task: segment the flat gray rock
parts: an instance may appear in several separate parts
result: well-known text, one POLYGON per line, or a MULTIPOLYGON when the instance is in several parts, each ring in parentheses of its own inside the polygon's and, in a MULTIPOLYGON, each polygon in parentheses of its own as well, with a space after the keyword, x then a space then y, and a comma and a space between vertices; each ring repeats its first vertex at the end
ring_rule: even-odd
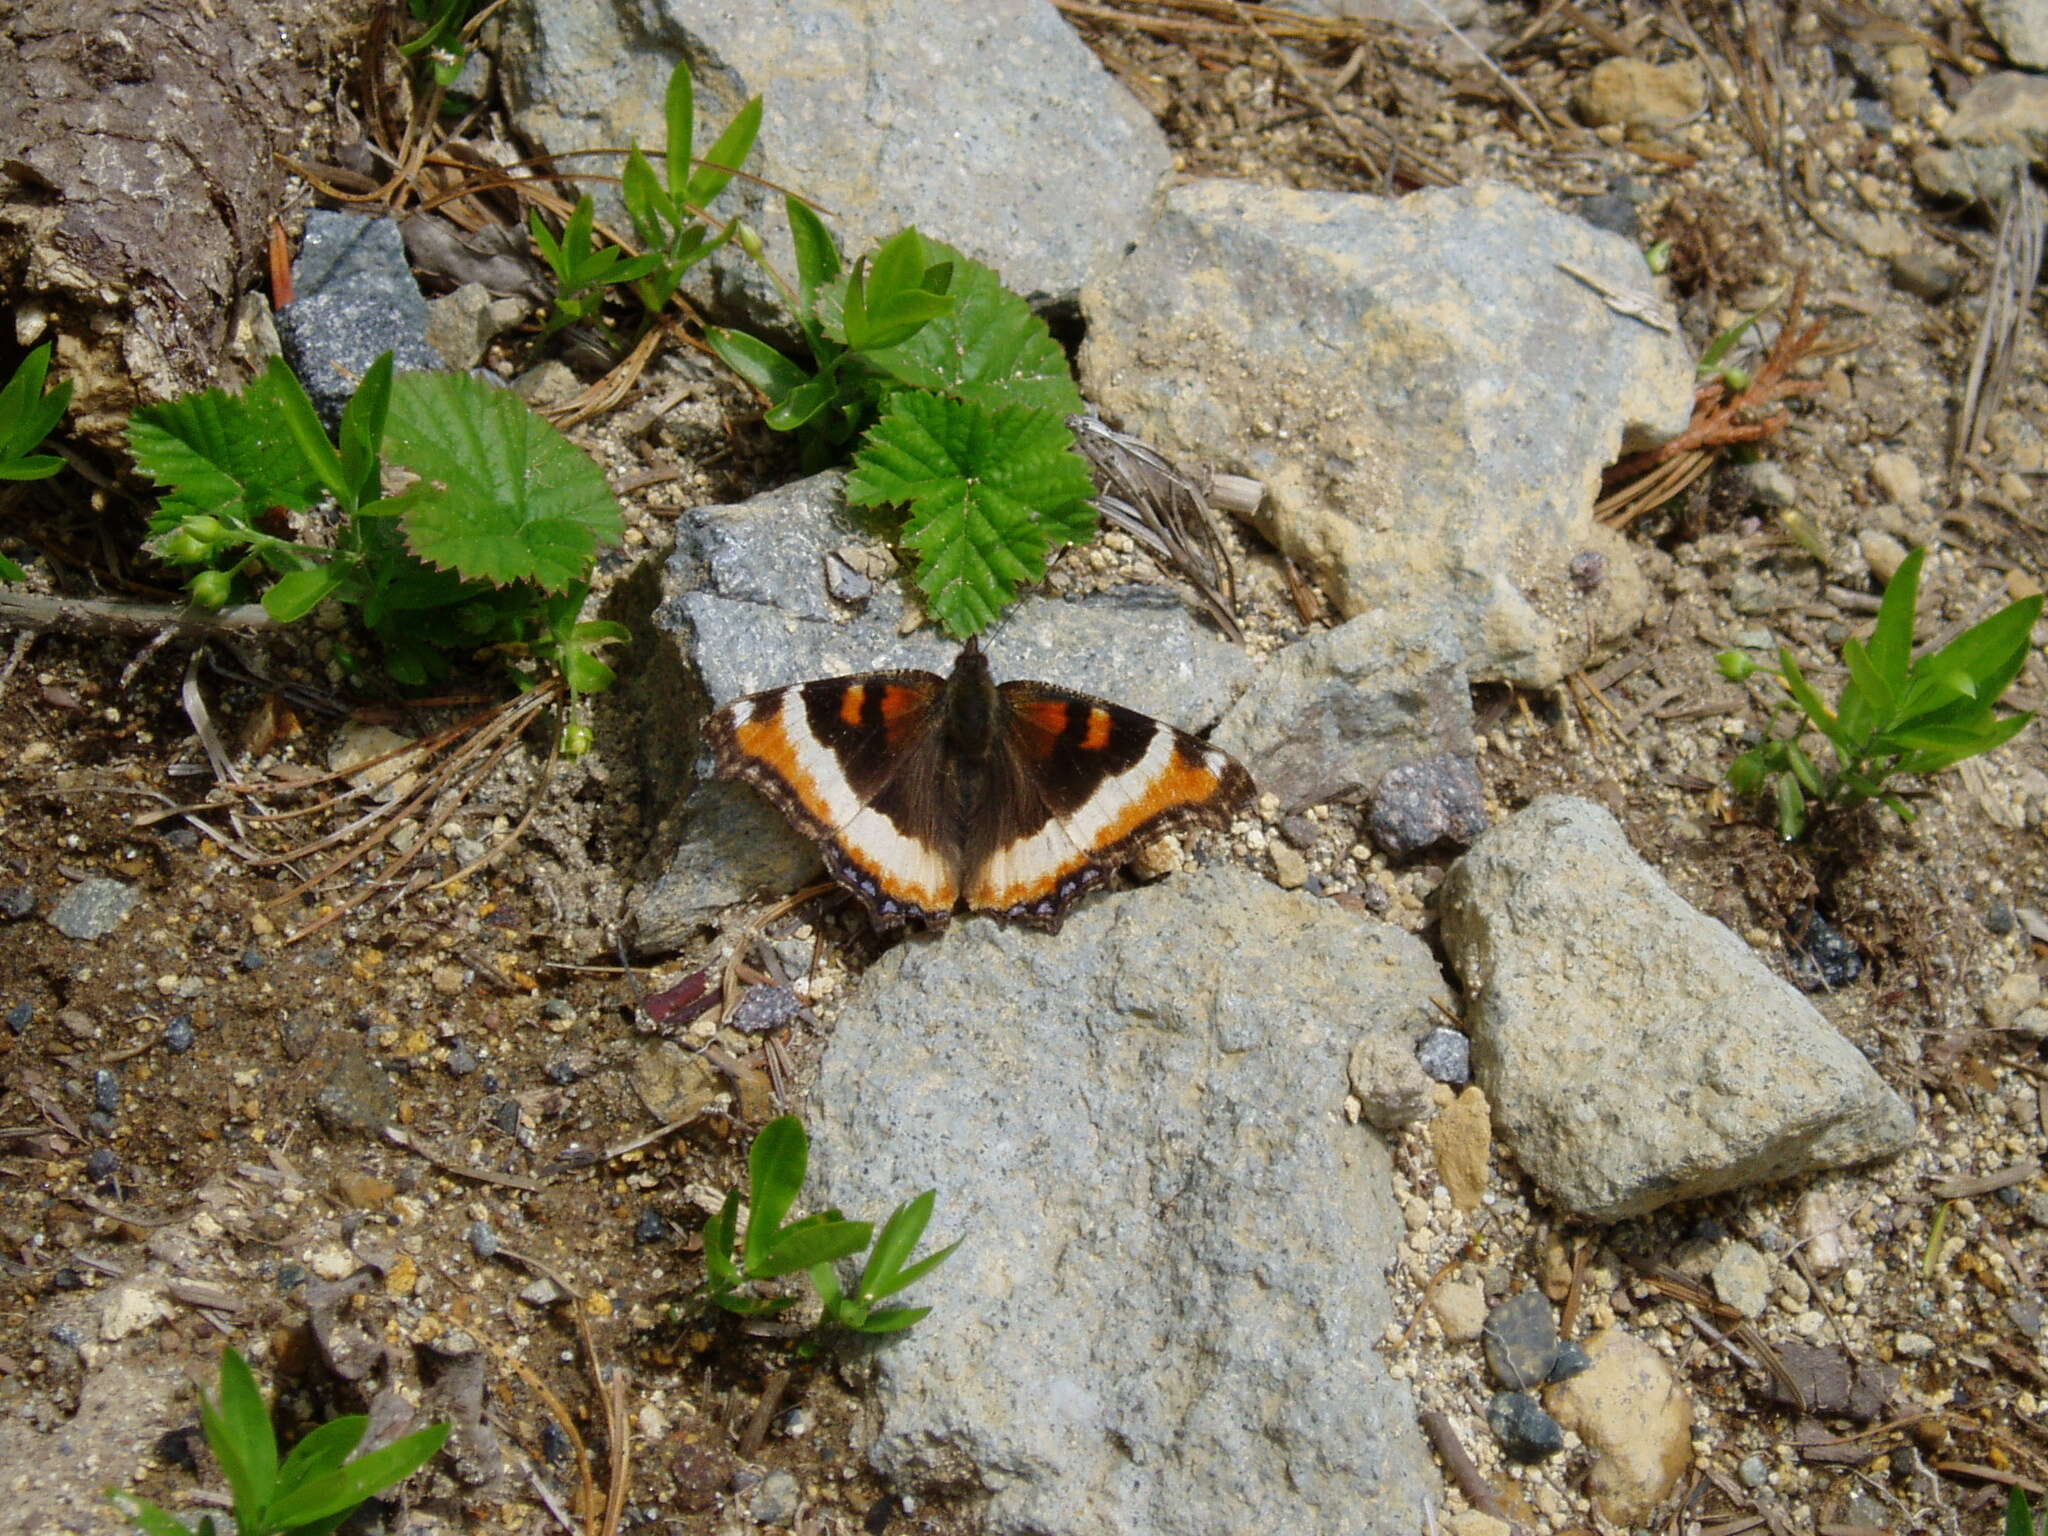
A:
POLYGON ((1672 313, 1633 245, 1518 190, 1488 184, 1388 199, 1203 180, 1173 189, 1162 216, 1117 269, 1084 290, 1083 388, 1100 410, 1171 457, 1249 475, 1267 486, 1260 531, 1316 575, 1345 617, 1386 609, 1417 627, 1447 616, 1474 678, 1548 687, 1641 620, 1646 590, 1628 543, 1591 518, 1601 471, 1625 450, 1677 434, 1690 421, 1693 361, 1677 334, 1622 311, 1631 306, 1668 327, 1672 313), (1616 296, 1611 303, 1560 264, 1568 264, 1616 296))
MULTIPOLYGON (((904 577, 876 580, 864 600, 850 604, 832 596, 829 576, 836 551, 885 551, 882 531, 845 506, 837 472, 812 477, 739 504, 695 508, 681 518, 653 617, 687 683, 671 697, 711 708, 748 693, 812 679, 897 667, 947 673, 960 647, 929 624, 903 635, 904 577)), ((1250 681, 1253 663, 1165 588, 1130 587, 1072 600, 1027 597, 983 638, 998 681, 1027 677, 1094 694, 1195 732, 1212 725, 1250 681)), ((736 902, 795 890, 821 869, 815 848, 746 787, 693 786, 680 774, 674 791, 685 796, 678 850, 635 908, 640 953, 668 950, 736 902)), ((650 730, 649 741, 696 743, 700 714, 650 730)))
POLYGON ((1371 613, 1294 642, 1269 660, 1218 726, 1212 741, 1243 761, 1263 791, 1277 795, 1285 811, 1325 802, 1363 800, 1397 764, 1447 753, 1471 754, 1474 746, 1471 698, 1461 642, 1443 621, 1418 629, 1390 613, 1371 613))
MULTIPOLYGON (((765 96, 763 130, 746 171, 832 209, 834 232, 849 258, 910 224, 995 267, 1019 293, 1071 302, 1085 279, 1136 237, 1171 161, 1163 135, 1137 101, 1107 72, 1056 9, 1042 0, 887 0, 855 6, 772 0, 725 6, 698 0, 515 0, 505 19, 504 84, 518 128, 550 153, 665 140, 662 101, 677 56, 690 58, 696 85, 699 155, 751 95, 765 96)), ((737 181, 714 206, 721 217, 741 212, 763 237, 778 269, 794 272, 779 192, 737 181)), ((732 297, 759 315, 780 310, 773 290, 750 263, 718 258, 732 297)), ((617 206, 615 194, 597 188, 601 208, 617 206)))
POLYGON ((893 949, 867 973, 837 1023, 813 1102, 818 1199, 864 1218, 935 1187, 932 1246, 965 1236, 959 1252, 905 1295, 933 1313, 874 1356, 875 1464, 892 1482, 979 1490, 987 1531, 1004 1536, 1204 1536, 1216 1532, 1411 1536, 1436 1490, 1405 1386, 1387 1378, 1375 1347, 1390 1314, 1382 1279, 1402 1226, 1390 1198, 1390 1157, 1375 1132, 1345 1122, 1346 1059, 1361 1036, 1422 1034, 1441 977, 1415 938, 1226 866, 1084 904, 1055 940, 973 919, 893 949))
POLYGON ((96 877, 81 882, 70 890, 49 914, 47 920, 65 936, 79 941, 95 941, 111 934, 121 926, 138 900, 140 892, 132 885, 112 878, 96 877))
POLYGON ((398 223, 393 219, 317 210, 307 215, 304 238, 292 268, 296 298, 277 313, 276 324, 286 357, 330 427, 340 415, 364 374, 384 351, 393 351, 398 370, 437 370, 444 362, 426 343, 428 307, 412 273, 398 223))
POLYGON ((1492 1102, 1495 1132, 1555 1205, 1595 1220, 1617 1220, 1682 1200, 1895 1154, 1912 1144, 1915 1126, 1910 1108, 1804 996, 1775 974, 1728 928, 1685 903, 1631 848, 1612 815, 1583 799, 1542 797, 1485 836, 1452 868, 1440 892, 1442 942, 1466 991, 1476 1079, 1492 1102))

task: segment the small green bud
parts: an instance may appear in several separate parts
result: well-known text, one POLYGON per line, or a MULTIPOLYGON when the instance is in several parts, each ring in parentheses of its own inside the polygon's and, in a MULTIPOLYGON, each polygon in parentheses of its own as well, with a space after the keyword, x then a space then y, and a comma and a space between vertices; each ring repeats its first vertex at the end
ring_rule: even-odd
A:
POLYGON ((760 235, 743 220, 736 225, 735 239, 743 251, 750 259, 760 263, 764 258, 764 246, 760 235))
POLYGON ((159 554, 166 560, 175 564, 190 564, 204 561, 209 553, 209 546, 183 528, 179 527, 160 537, 155 546, 159 554))
POLYGON ((1732 366, 1722 370, 1720 377, 1729 394, 1738 394, 1750 387, 1754 376, 1746 369, 1732 366))
POLYGON ((1732 681, 1743 681, 1761 669, 1756 661, 1741 651, 1731 650, 1716 654, 1716 663, 1724 677, 1732 681))
POLYGON ((200 515, 186 518, 180 526, 181 531, 208 546, 222 542, 227 535, 227 529, 218 519, 210 515, 200 515))
POLYGON ((573 761, 588 753, 594 744, 594 729, 588 724, 577 720, 563 727, 561 742, 561 753, 565 759, 573 761))
POLYGON ((232 594, 233 579, 224 571, 204 571, 195 576, 190 583, 190 595, 195 605, 209 609, 217 609, 225 605, 232 594))

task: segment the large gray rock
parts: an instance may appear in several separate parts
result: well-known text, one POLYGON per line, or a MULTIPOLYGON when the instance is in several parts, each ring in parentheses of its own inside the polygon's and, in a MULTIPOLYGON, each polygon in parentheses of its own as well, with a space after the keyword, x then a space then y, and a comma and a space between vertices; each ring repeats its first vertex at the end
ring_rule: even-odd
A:
POLYGON ((1298 640, 1272 658, 1216 728, 1212 741, 1245 763, 1262 791, 1277 795, 1285 811, 1325 802, 1362 800, 1397 764, 1447 753, 1470 754, 1474 747, 1470 688, 1459 640, 1443 622, 1418 630, 1392 614, 1372 612, 1298 640))
POLYGON ((829 1044, 813 1104, 820 1198, 854 1215, 876 1215, 925 1188, 937 1189, 934 1243, 965 1236, 960 1251, 906 1295, 933 1313, 874 1357, 875 1465, 893 1481, 983 1492, 988 1532, 1052 1536, 1194 1536, 1198 1533, 1412 1533, 1435 1497, 1406 1387, 1387 1378, 1375 1347, 1390 1313, 1382 1279, 1401 1227, 1389 1195, 1390 1156, 1374 1132, 1345 1122, 1346 1058, 1361 1036, 1386 1031, 1408 1042, 1428 1027, 1428 999, 1442 981, 1418 940, 1229 867, 1106 897, 1077 911, 1056 941, 974 920, 892 950, 864 978, 829 1044))
POLYGON ((1541 798, 1481 839, 1451 870, 1440 893, 1443 943, 1467 994, 1476 1078, 1492 1101, 1495 1128, 1524 1170, 1564 1209, 1600 1221, 1638 1215, 1675 1201, 1898 1153, 1914 1139, 1912 1111, 1805 997, 1776 975, 1728 928, 1686 904, 1632 849, 1611 814, 1581 799, 1541 798))
MULTIPOLYGON (((898 667, 948 672, 960 647, 929 624, 904 635, 904 578, 879 579, 859 604, 833 597, 827 575, 840 551, 875 554, 887 546, 879 526, 845 507, 839 473, 814 476, 739 504, 698 507, 681 518, 653 617, 687 683, 677 697, 713 707, 750 692, 816 678, 898 667)), ((1067 600, 1027 597, 983 638, 997 679, 1032 678, 1092 693, 1193 731, 1212 725, 1252 678, 1252 663, 1164 588, 1132 587, 1067 600)), ((646 738, 662 760, 649 768, 672 779, 664 792, 684 797, 676 853, 636 905, 636 944, 641 953, 665 952, 737 901, 791 892, 822 869, 816 851, 749 789, 691 782, 700 717, 667 721, 646 738)))
MULTIPOLYGON (((994 266, 1018 292, 1072 301, 1083 281, 1137 235, 1171 157, 1158 127, 1045 0, 871 0, 854 6, 776 0, 734 5, 695 0, 515 0, 506 17, 505 88, 519 129, 551 153, 625 144, 663 145, 663 92, 679 54, 690 58, 697 87, 699 155, 749 96, 764 95, 763 129, 747 171, 832 209, 835 232, 849 257, 909 223, 994 266)), ((742 212, 767 241, 770 257, 784 273, 794 271, 779 197, 765 185, 737 180, 715 205, 720 217, 742 212)), ((737 297, 758 312, 778 308, 773 291, 751 263, 720 261, 737 297)), ((600 191, 600 206, 616 208, 615 194, 600 191)))
POLYGON ((1345 617, 1384 608, 1418 626, 1448 615, 1474 677, 1545 687, 1585 662, 1591 649, 1633 630, 1645 608, 1644 584, 1626 542, 1591 518, 1601 470, 1626 450, 1681 432, 1692 410, 1693 363, 1678 335, 1621 311, 1632 303, 1669 322, 1669 309, 1630 243, 1497 184, 1427 192, 1396 200, 1209 181, 1176 187, 1161 218, 1118 269, 1084 291, 1083 385, 1102 412, 1171 456, 1247 474, 1267 485, 1261 531, 1317 575, 1345 617), (1605 557, 1604 581, 1574 582, 1572 561, 1589 550, 1605 557), (1569 263, 1618 297, 1615 305, 1560 265, 1569 263))

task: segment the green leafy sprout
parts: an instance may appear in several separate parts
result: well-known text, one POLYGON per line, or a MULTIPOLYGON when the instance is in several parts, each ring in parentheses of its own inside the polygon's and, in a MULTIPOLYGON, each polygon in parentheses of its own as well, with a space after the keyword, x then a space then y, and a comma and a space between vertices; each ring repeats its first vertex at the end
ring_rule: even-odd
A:
POLYGON ((557 239, 536 210, 528 216, 534 243, 554 276, 557 290, 542 330, 543 338, 571 324, 602 321, 603 304, 610 290, 629 284, 651 326, 666 308, 687 272, 734 238, 740 222, 736 216, 714 232, 707 206, 728 186, 751 153, 762 122, 762 98, 751 98, 719 134, 701 164, 693 160, 695 106, 693 78, 685 59, 672 70, 665 94, 665 177, 657 175, 647 155, 637 145, 629 152, 621 181, 621 197, 644 252, 630 256, 617 244, 596 244, 594 202, 588 195, 580 199, 557 239))
POLYGON ((1775 669, 1737 650, 1716 657, 1723 675, 1738 682, 1762 673, 1780 684, 1810 730, 1818 732, 1832 750, 1834 765, 1824 772, 1801 744, 1799 735, 1771 737, 1737 757, 1728 769, 1729 784, 1742 795, 1768 790, 1775 800, 1780 835, 1789 841, 1805 833, 1811 807, 1847 811, 1875 799, 1908 823, 1915 811, 1884 785, 1895 776, 1931 774, 1999 747, 2026 726, 2033 713, 1998 715, 1995 710, 2025 662, 2044 600, 2038 595, 2016 600, 1930 654, 1912 656, 1919 581, 1925 550, 1913 550, 1887 585, 1869 642, 1847 639, 1842 654, 1849 677, 1832 709, 1807 680, 1790 650, 1780 647, 1775 669))
POLYGON ((2023 1489, 2016 1485, 2010 1490, 2005 1525, 2005 1536, 2036 1536, 2033 1514, 2023 1489))
POLYGON ((280 623, 301 619, 330 597, 356 610, 381 647, 385 671, 397 682, 413 687, 448 674, 453 651, 487 651, 551 666, 574 695, 599 691, 613 680, 597 650, 627 636, 621 625, 578 620, 598 548, 621 542, 621 514, 597 465, 515 396, 465 374, 395 373, 389 353, 370 368, 342 414, 337 442, 330 440, 301 384, 280 359, 238 396, 213 389, 135 413, 129 425, 130 446, 139 468, 167 490, 150 524, 152 550, 171 564, 193 569, 188 591, 199 606, 217 608, 267 576, 262 605, 280 623), (331 544, 305 543, 282 514, 308 512, 325 500, 339 513, 331 544), (387 467, 415 477, 402 492, 384 494, 387 467))
MULTIPOLYGON (((231 1488, 236 1536, 329 1536, 363 1501, 407 1479, 439 1451, 450 1431, 447 1423, 436 1423, 351 1460, 368 1427, 366 1415, 336 1418, 311 1430, 280 1463, 272 1420, 247 1362, 232 1347, 222 1353, 215 1399, 201 1402, 201 1427, 231 1488)), ((218 1536, 213 1516, 203 1516, 196 1531, 154 1504, 117 1489, 105 1495, 148 1536, 218 1536)))
POLYGON ((910 1263, 931 1216, 936 1192, 928 1190, 895 1209, 877 1236, 869 1222, 847 1220, 835 1209, 789 1220, 808 1169, 808 1138, 799 1118, 786 1115, 767 1124, 757 1136, 749 1152, 750 1202, 743 1231, 739 1223, 741 1193, 733 1189, 704 1230, 705 1296, 722 1309, 744 1316, 771 1315, 794 1305, 795 1297, 760 1295, 754 1285, 804 1271, 823 1302, 826 1319, 854 1333, 881 1334, 905 1330, 930 1312, 924 1307, 877 1308, 876 1303, 903 1291, 951 1256, 959 1242, 910 1263), (869 1247, 874 1242, 857 1285, 849 1293, 840 1283, 836 1265, 869 1247))
POLYGON ((408 0, 409 14, 423 29, 397 49, 407 59, 425 58, 429 62, 436 85, 444 91, 453 86, 467 64, 471 14, 477 7, 477 0, 408 0))
MULTIPOLYGON (((52 345, 46 341, 28 354, 0 388, 0 481, 22 481, 46 478, 60 472, 65 462, 61 457, 33 452, 61 419, 71 397, 72 385, 67 379, 46 394, 43 388, 52 354, 52 345)), ((0 554, 0 581, 21 582, 27 573, 13 561, 0 554)))
POLYGON ((948 633, 963 639, 987 628, 1025 584, 1042 580, 1053 547, 1086 541, 1095 532, 1094 483, 1064 419, 1083 407, 1064 354, 1041 319, 990 268, 908 228, 847 269, 823 220, 800 199, 785 201, 800 283, 790 302, 814 367, 808 370, 756 336, 710 327, 705 340, 732 369, 769 399, 768 425, 799 434, 812 467, 833 461, 855 443, 845 494, 853 506, 906 508, 903 541, 916 555, 915 581, 948 633))

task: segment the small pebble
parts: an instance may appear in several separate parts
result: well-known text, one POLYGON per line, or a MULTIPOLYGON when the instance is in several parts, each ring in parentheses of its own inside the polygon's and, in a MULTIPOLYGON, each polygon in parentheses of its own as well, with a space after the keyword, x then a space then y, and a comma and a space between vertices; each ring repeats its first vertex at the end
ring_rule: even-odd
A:
POLYGON ((32 1004, 25 1000, 12 1005, 6 1016, 7 1027, 12 1034, 18 1036, 24 1033, 34 1018, 34 1009, 32 1004))
POLYGON ((1809 909, 1794 920, 1789 956, 1792 979, 1804 992, 1832 991, 1851 984, 1863 974, 1864 958, 1852 942, 1816 911, 1809 909))
POLYGON ((1902 1331, 1895 1336, 1894 1347, 1897 1354, 1905 1359, 1921 1359, 1930 1356, 1937 1347, 1935 1341, 1925 1334, 1913 1331, 1902 1331))
POLYGON ((118 1074, 105 1068, 94 1071, 93 1102, 96 1112, 108 1115, 118 1114, 120 1107, 120 1083, 118 1074))
POLYGON ((1560 1346, 1557 1358, 1546 1379, 1546 1384, 1555 1384, 1580 1374, 1591 1367, 1593 1361, 1581 1345, 1574 1341, 1565 1341, 1560 1346))
POLYGON ((476 1056, 464 1045, 458 1043, 451 1050, 444 1064, 446 1070, 452 1077, 465 1077, 478 1070, 479 1062, 476 1056))
POLYGON ((546 1308, 563 1298, 563 1292, 553 1281, 545 1278, 537 1278, 521 1288, 517 1294, 521 1301, 536 1308, 546 1308))
POLYGON ((796 1017, 804 1005, 791 989, 773 984, 750 987, 736 1005, 730 1020, 731 1026, 743 1033, 763 1033, 783 1027, 796 1017))
POLYGON ((33 914, 37 903, 34 890, 28 886, 19 884, 0 887, 0 919, 11 921, 22 919, 33 914))
POLYGON ((1745 1486, 1752 1489, 1761 1488, 1768 1482, 1770 1468, 1769 1463, 1762 1455, 1752 1455, 1743 1459, 1737 1470, 1738 1477, 1745 1486))
POLYGON ((1439 1027, 1430 1031, 1416 1047, 1417 1060, 1424 1073, 1434 1081, 1461 1086, 1470 1080, 1470 1041, 1464 1033, 1448 1027, 1439 1027))
POLYGON ((518 1102, 513 1099, 505 1098, 499 1100, 492 1110, 493 1124, 504 1134, 510 1136, 516 1135, 519 1127, 520 1109, 518 1102))
POLYGON ((1982 920, 1986 930, 1995 936, 2005 936, 2013 932, 2017 924, 2013 909, 2005 900, 1994 898, 1987 907, 1982 920))
POLYGON ((1284 889, 1300 889, 1306 882, 1309 871, 1306 861, 1301 853, 1283 841, 1275 841, 1268 849, 1276 883, 1284 889))
POLYGON ((1304 852, 1314 847, 1319 839, 1321 829, 1315 821, 1304 815, 1294 814, 1282 818, 1278 829, 1283 839, 1293 847, 1304 852))
POLYGON ((1563 1431, 1555 1419, 1545 1412, 1534 1397, 1521 1390, 1499 1393, 1490 1401, 1487 1412, 1488 1422, 1507 1458, 1520 1463, 1534 1463, 1558 1454, 1564 1449, 1563 1431))
POLYGON ((1906 505, 1918 501, 1924 489, 1923 476, 1914 461, 1904 454, 1896 451, 1887 451, 1874 456, 1869 474, 1875 487, 1895 504, 1906 505))
POLYGON ((1495 1306, 1487 1319, 1483 1335, 1487 1364, 1495 1380, 1513 1392, 1543 1383, 1556 1361, 1560 1347, 1554 1313, 1547 1297, 1538 1290, 1520 1292, 1495 1306))
POLYGON ((580 1074, 572 1061, 564 1058, 552 1061, 547 1064, 544 1071, 549 1080, 559 1086, 568 1086, 576 1082, 580 1074))
POLYGON ((546 999, 541 1006, 542 1015, 550 1019, 559 1020, 574 1018, 574 1006, 566 1000, 558 997, 546 999))
POLYGON ((95 1148, 88 1158, 86 1168, 88 1178, 97 1184, 103 1182, 112 1176, 119 1167, 119 1158, 110 1148, 95 1148))
POLYGON ((794 1519, 801 1505, 801 1488, 794 1475, 785 1469, 778 1468, 770 1472, 752 1492, 748 1500, 748 1512, 754 1520, 764 1525, 774 1526, 785 1525, 794 1519))
POLYGON ((239 962, 245 971, 253 972, 263 969, 267 962, 267 957, 259 947, 251 946, 242 952, 239 962))
POLYGON ((465 1235, 475 1257, 481 1260, 490 1260, 499 1249, 499 1239, 493 1227, 486 1221, 480 1219, 472 1222, 465 1235))
POLYGON ((657 1210, 650 1207, 642 1210, 637 1218, 634 1231, 635 1244, 644 1246, 668 1240, 670 1234, 669 1225, 657 1210))
POLYGON ((191 1014, 180 1014, 173 1017, 165 1027, 164 1044, 172 1054, 182 1055, 192 1050, 197 1040, 191 1014))

